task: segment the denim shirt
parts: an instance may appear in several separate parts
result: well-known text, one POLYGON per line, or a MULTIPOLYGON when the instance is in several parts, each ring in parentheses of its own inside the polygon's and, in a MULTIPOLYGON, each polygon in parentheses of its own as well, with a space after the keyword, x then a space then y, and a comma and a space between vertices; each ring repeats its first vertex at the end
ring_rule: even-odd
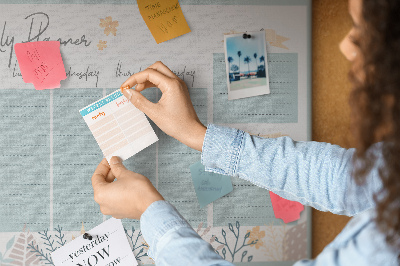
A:
MULTIPOLYGON (((294 141, 287 136, 274 139, 265 139, 251 135, 239 130, 209 124, 203 144, 202 161, 208 171, 241 178, 277 194, 286 199, 296 201, 323 211, 350 216, 354 216, 343 230, 318 256, 315 260, 304 260, 296 262, 295 266, 312 265, 397 265, 398 252, 385 243, 385 237, 378 229, 374 219, 375 214, 373 196, 382 186, 378 173, 378 166, 383 163, 378 153, 375 167, 368 176, 364 185, 358 186, 351 176, 354 149, 346 149, 326 143, 294 141)), ((149 254, 155 261, 157 265, 233 265, 216 254, 210 244, 201 238, 171 204, 165 201, 156 201, 142 215, 140 220, 143 237, 149 245, 149 254)), ((379 151, 379 143, 375 149, 379 151)))

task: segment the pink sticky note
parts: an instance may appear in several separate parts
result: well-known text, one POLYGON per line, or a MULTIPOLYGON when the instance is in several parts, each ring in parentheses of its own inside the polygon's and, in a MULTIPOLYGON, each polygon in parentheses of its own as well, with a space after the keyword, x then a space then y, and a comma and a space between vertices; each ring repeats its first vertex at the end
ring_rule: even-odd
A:
POLYGON ((60 41, 37 41, 39 42, 17 43, 14 47, 23 79, 25 83, 33 83, 36 90, 51 89, 60 87, 60 81, 66 79, 66 75, 64 66, 60 51, 60 41))
POLYGON ((273 208, 274 214, 276 218, 281 219, 286 223, 292 222, 298 220, 300 217, 300 213, 304 210, 304 206, 298 202, 287 200, 281 197, 270 191, 270 196, 273 208))

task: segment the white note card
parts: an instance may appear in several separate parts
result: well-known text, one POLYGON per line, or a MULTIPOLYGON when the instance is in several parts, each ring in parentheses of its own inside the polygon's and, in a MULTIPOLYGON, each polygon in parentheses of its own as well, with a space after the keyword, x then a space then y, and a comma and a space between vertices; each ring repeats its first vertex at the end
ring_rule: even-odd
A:
POLYGON ((138 264, 129 244, 120 219, 111 218, 86 233, 92 235, 92 240, 84 239, 82 235, 69 243, 53 252, 51 255, 55 266, 106 266, 123 265, 136 266, 138 264))
POLYGON ((108 162, 112 156, 117 156, 125 160, 152 144, 159 140, 151 126, 144 113, 138 109, 118 90, 112 93, 80 110, 80 113, 87 124, 108 162))

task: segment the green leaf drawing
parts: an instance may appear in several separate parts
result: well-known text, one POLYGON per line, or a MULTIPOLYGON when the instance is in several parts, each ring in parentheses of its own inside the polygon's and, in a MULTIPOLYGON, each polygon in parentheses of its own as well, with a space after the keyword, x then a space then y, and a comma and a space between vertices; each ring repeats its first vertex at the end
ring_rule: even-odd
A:
POLYGON ((6 250, 9 250, 12 246, 14 242, 15 238, 15 236, 13 236, 13 238, 8 241, 6 245, 6 250))

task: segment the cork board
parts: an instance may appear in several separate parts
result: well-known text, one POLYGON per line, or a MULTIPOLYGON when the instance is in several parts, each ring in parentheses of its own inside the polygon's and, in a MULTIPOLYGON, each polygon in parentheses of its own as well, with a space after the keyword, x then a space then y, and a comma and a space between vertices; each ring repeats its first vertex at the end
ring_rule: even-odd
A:
MULTIPOLYGON (((351 28, 351 19, 348 13, 348 1, 344 0, 333 1, 325 0, 313 1, 312 8, 312 61, 313 65, 312 84, 313 89, 312 104, 312 139, 315 141, 327 142, 339 145, 346 148, 352 147, 352 143, 349 137, 350 110, 348 102, 351 85, 347 78, 347 74, 349 70, 350 64, 340 52, 339 47, 339 43, 351 28)), ((313 230, 312 231, 312 255, 314 259, 324 248, 328 244, 332 241, 343 228, 349 220, 349 217, 332 214, 313 210, 312 217, 313 230)))

